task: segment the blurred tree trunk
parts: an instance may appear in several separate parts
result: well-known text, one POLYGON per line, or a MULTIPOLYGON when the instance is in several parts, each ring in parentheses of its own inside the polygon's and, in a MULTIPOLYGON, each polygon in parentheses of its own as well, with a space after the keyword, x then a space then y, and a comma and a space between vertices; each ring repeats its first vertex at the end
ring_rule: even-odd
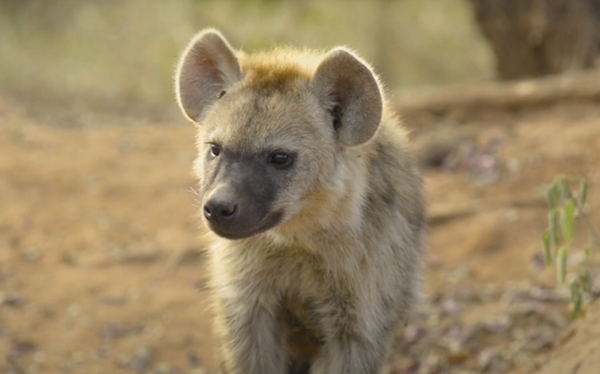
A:
POLYGON ((475 16, 483 34, 489 41, 496 57, 498 78, 506 80, 555 74, 567 71, 585 69, 593 67, 598 52, 600 31, 600 0, 469 0, 473 7, 475 16))

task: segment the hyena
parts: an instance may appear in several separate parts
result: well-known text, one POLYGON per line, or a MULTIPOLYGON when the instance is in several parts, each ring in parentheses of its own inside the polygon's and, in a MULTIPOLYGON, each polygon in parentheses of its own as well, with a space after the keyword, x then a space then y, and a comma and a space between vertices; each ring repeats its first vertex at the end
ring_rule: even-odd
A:
POLYGON ((369 65, 347 48, 337 47, 325 53, 285 48, 250 55, 233 49, 219 32, 210 28, 195 36, 183 54, 176 75, 177 98, 184 115, 198 126, 198 156, 193 168, 199 180, 198 194, 210 244, 208 249, 210 282, 214 297, 216 335, 221 340, 220 367, 224 374, 279 374, 283 373, 344 374, 380 373, 397 326, 405 323, 418 292, 425 230, 422 184, 408 146, 406 132, 384 98, 381 85, 369 65))

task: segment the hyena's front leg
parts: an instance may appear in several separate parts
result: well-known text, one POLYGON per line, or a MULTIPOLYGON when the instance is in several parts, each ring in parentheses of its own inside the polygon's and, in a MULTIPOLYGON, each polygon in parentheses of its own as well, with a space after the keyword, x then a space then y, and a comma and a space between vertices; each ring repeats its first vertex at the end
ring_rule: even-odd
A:
POLYGON ((382 370, 392 338, 397 319, 392 311, 383 312, 376 316, 370 313, 361 313, 347 303, 341 305, 330 304, 330 310, 324 317, 322 322, 326 332, 325 343, 317 359, 313 365, 311 374, 379 374, 382 370))
POLYGON ((387 351, 387 344, 389 337, 384 338, 386 344, 368 341, 363 338, 355 337, 341 336, 328 341, 323 348, 320 356, 313 365, 311 373, 314 374, 381 374, 387 351))
POLYGON ((284 339, 279 318, 273 309, 260 304, 256 301, 251 302, 246 298, 242 300, 217 300, 216 332, 221 341, 221 358, 220 366, 222 374, 250 374, 254 373, 267 374, 279 374, 284 373, 286 360, 285 353, 284 339))
POLYGON ((383 337, 384 343, 368 341, 366 337, 356 337, 342 336, 336 337, 326 343, 321 354, 314 364, 312 370, 311 374, 380 374, 382 370, 387 352, 388 344, 392 335, 383 337))

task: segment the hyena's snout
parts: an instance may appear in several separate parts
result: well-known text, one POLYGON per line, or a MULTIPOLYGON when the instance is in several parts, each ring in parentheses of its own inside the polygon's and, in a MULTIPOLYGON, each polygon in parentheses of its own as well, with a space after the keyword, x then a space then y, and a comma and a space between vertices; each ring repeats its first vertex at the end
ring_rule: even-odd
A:
POLYGON ((217 225, 225 227, 234 224, 239 212, 238 205, 234 195, 223 189, 214 191, 206 202, 203 207, 203 214, 207 221, 214 225, 217 225))
POLYGON ((228 239, 242 239, 270 229, 280 223, 283 215, 281 211, 271 209, 271 204, 267 202, 263 195, 255 193, 249 185, 224 184, 217 187, 210 192, 202 205, 203 215, 210 229, 217 234, 228 239))

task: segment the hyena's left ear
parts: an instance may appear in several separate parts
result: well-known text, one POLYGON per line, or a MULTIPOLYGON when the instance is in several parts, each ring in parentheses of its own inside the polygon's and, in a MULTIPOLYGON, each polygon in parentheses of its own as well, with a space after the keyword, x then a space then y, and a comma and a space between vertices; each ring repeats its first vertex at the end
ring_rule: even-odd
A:
POLYGON ((312 86, 323 105, 331 111, 334 125, 338 135, 338 141, 345 146, 351 146, 361 144, 369 140, 374 134, 380 124, 382 113, 382 94, 377 81, 372 71, 368 67, 349 51, 343 48, 335 48, 328 53, 318 67, 312 79, 312 86))
POLYGON ((241 79, 241 73, 240 66, 234 51, 220 32, 214 29, 206 29, 197 34, 188 45, 179 62, 175 80, 177 100, 185 116, 194 121, 199 121, 203 113, 222 93, 230 85, 241 79))

